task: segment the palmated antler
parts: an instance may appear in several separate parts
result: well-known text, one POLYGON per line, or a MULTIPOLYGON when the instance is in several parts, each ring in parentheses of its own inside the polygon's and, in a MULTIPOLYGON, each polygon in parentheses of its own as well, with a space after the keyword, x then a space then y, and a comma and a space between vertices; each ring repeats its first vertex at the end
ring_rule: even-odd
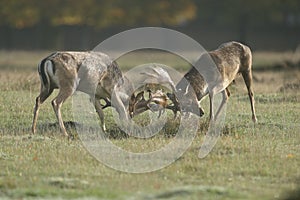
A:
POLYGON ((147 79, 143 82, 146 83, 153 83, 153 79, 156 80, 157 83, 163 84, 167 84, 171 87, 172 91, 176 91, 176 89, 175 85, 168 72, 162 68, 155 65, 151 68, 152 72, 153 73, 147 72, 142 72, 141 74, 145 75, 150 77, 150 79, 147 79))

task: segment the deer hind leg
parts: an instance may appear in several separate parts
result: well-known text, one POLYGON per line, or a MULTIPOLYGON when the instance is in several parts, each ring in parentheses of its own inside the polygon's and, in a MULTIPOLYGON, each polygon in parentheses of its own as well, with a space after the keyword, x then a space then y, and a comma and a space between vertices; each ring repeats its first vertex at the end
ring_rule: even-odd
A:
POLYGON ((222 94, 223 98, 221 103, 216 114, 215 119, 216 120, 219 116, 220 113, 223 108, 223 106, 227 103, 228 99, 228 93, 229 91, 227 89, 226 87, 226 89, 222 91, 222 94))
POLYGON ((34 109, 34 113, 32 125, 32 133, 34 134, 36 131, 36 125, 39 112, 40 106, 52 93, 53 91, 54 90, 50 88, 49 92, 48 89, 42 86, 41 89, 41 91, 39 95, 36 99, 36 101, 34 109))
POLYGON ((214 93, 212 92, 209 93, 210 105, 210 122, 214 122, 215 118, 214 120, 214 111, 213 113, 214 109, 213 103, 214 99, 214 93))
POLYGON ((72 95, 74 91, 73 88, 60 88, 60 90, 57 96, 52 101, 52 106, 56 115, 57 119, 58 120, 61 132, 66 136, 68 136, 67 132, 65 128, 61 114, 61 107, 63 103, 64 103, 66 99, 72 95))
POLYGON ((257 122, 257 118, 255 112, 255 108, 254 104, 255 104, 254 96, 252 86, 252 74, 251 70, 246 71, 242 72, 242 75, 247 88, 250 101, 251 105, 252 115, 252 119, 255 124, 257 122))
POLYGON ((93 98, 93 102, 97 113, 100 119, 101 123, 101 127, 103 132, 106 132, 106 129, 104 121, 104 115, 102 107, 100 102, 98 101, 100 100, 94 99, 93 98))

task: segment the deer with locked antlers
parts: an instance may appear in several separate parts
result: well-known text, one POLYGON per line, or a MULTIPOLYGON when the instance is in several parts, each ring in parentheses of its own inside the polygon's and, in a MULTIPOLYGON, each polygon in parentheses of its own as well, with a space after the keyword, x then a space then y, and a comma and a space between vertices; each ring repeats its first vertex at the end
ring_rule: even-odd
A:
MULTIPOLYGON (((151 77, 155 77, 163 82, 168 83, 174 88, 172 93, 167 94, 169 98, 173 103, 173 105, 168 105, 167 108, 173 110, 175 116, 178 111, 181 111, 181 107, 178 100, 177 96, 191 95, 189 98, 200 101, 207 95, 209 95, 210 101, 210 118, 211 122, 217 118, 222 108, 227 101, 230 94, 228 87, 234 80, 237 75, 241 73, 247 88, 251 106, 252 114, 252 119, 254 123, 258 121, 255 113, 253 89, 252 88, 252 56, 250 48, 238 42, 229 42, 224 44, 223 44, 217 49, 202 55, 195 65, 197 66, 191 68, 178 83, 175 87, 174 84, 167 72, 163 69, 157 70, 154 67, 152 72, 145 74, 151 77), (213 112, 214 111, 213 104, 214 96, 219 93, 222 93, 222 101, 215 115, 213 112), (205 80, 204 76, 202 76, 196 67, 201 66, 202 71, 206 72, 206 77, 209 77, 209 80, 205 80), (195 92, 188 92, 193 89, 195 92), (162 70, 165 72, 161 73, 162 70), (217 73, 214 72, 215 69, 217 73)), ((196 113, 201 117, 204 113, 203 109, 199 106, 199 110, 187 110, 187 111, 196 113)))
POLYGON ((130 99, 128 95, 124 94, 118 94, 114 92, 115 88, 120 87, 126 80, 123 76, 116 62, 112 61, 107 55, 99 52, 56 52, 42 60, 38 67, 38 70, 41 81, 41 88, 39 96, 36 98, 36 102, 34 110, 34 114, 32 126, 32 132, 36 133, 36 126, 40 105, 52 94, 53 90, 59 88, 59 92, 52 102, 52 106, 55 112, 62 133, 66 136, 68 136, 63 121, 61 114, 61 107, 68 97, 72 96, 75 91, 81 91, 89 95, 93 103, 101 121, 103 131, 105 131, 104 116, 102 109, 104 107, 110 106, 110 99, 112 95, 115 95, 117 103, 116 109, 122 119, 127 119, 127 110, 124 105, 130 99), (104 99, 107 103, 104 106, 100 104, 100 99, 104 99))

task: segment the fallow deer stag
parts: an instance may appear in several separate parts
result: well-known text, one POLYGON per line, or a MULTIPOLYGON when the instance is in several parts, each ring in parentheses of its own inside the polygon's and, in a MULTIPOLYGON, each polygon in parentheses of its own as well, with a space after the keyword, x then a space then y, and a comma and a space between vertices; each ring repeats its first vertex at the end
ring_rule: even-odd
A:
POLYGON ((42 60, 38 67, 38 70, 41 81, 41 88, 39 96, 36 98, 36 102, 34 110, 34 114, 32 126, 32 132, 36 133, 36 126, 40 105, 50 96, 54 89, 59 88, 59 93, 52 101, 52 105, 59 123, 61 131, 66 137, 68 135, 64 125, 60 110, 62 105, 68 97, 72 96, 75 91, 82 91, 90 96, 101 121, 103 130, 105 131, 104 116, 99 99, 104 99, 109 107, 111 95, 116 95, 117 104, 116 109, 122 119, 127 119, 127 111, 124 105, 124 101, 128 101, 129 97, 125 94, 121 95, 114 93, 114 89, 124 83, 124 79, 120 70, 116 62, 112 61, 107 55, 99 52, 56 52, 42 60))
MULTIPOLYGON (((254 123, 258 121, 255 113, 253 89, 252 88, 252 56, 250 48, 238 42, 230 42, 222 44, 218 49, 202 55, 196 64, 207 64, 210 62, 201 62, 204 60, 211 60, 215 63, 211 63, 211 65, 215 65, 218 71, 220 77, 216 77, 217 81, 208 83, 195 67, 192 67, 177 84, 173 92, 167 94, 169 98, 174 104, 167 106, 167 108, 173 110, 175 117, 177 112, 182 110, 181 109, 177 96, 192 94, 191 98, 195 98, 200 101, 207 95, 209 95, 210 101, 210 120, 213 121, 218 117, 222 108, 228 99, 230 93, 227 87, 231 84, 239 73, 241 73, 247 88, 252 110, 252 119, 254 123), (223 99, 215 115, 213 112, 213 104, 214 96, 219 93, 222 93, 223 99), (191 88, 194 90, 194 93, 190 92, 191 88)), ((172 84, 173 84, 168 74, 164 73, 159 73, 155 71, 149 76, 155 76, 165 80, 172 84)), ((188 112, 193 112, 198 113, 201 117, 204 113, 203 110, 199 105, 199 110, 195 111, 192 110, 188 112)), ((214 66, 207 65, 204 69, 208 74, 214 66)))

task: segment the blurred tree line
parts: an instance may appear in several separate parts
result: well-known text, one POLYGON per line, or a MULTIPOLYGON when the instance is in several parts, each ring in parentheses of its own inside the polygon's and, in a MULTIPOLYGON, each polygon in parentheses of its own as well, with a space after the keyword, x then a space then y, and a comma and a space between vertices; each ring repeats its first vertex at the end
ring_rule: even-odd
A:
POLYGON ((98 42, 120 31, 130 28, 145 26, 159 26, 172 28, 184 32, 189 33, 197 38, 197 34, 201 34, 206 29, 213 31, 223 30, 226 32, 230 30, 234 31, 233 38, 247 42, 250 33, 261 29, 280 32, 284 29, 283 33, 290 33, 294 34, 298 33, 300 25, 300 0, 253 0, 249 1, 233 0, 174 0, 170 1, 166 0, 132 0, 128 1, 122 0, 23 0, 0 0, 0 48, 18 48, 18 43, 29 48, 90 48, 94 46, 88 42, 98 37, 98 42), (69 43, 75 42, 77 37, 81 37, 78 45, 69 43))
POLYGON ((102 28, 120 25, 133 25, 137 24, 146 25, 160 25, 164 24, 169 25, 175 25, 181 23, 182 19, 188 21, 194 19, 196 15, 196 10, 195 3, 191 0, 175 0, 171 1, 163 0, 150 0, 152 1, 134 0, 127 1, 121 0, 65 0, 0 0, 0 11, 1 25, 7 25, 11 27, 20 29, 35 26, 42 23, 50 26, 71 25, 85 25, 97 28, 102 28))

